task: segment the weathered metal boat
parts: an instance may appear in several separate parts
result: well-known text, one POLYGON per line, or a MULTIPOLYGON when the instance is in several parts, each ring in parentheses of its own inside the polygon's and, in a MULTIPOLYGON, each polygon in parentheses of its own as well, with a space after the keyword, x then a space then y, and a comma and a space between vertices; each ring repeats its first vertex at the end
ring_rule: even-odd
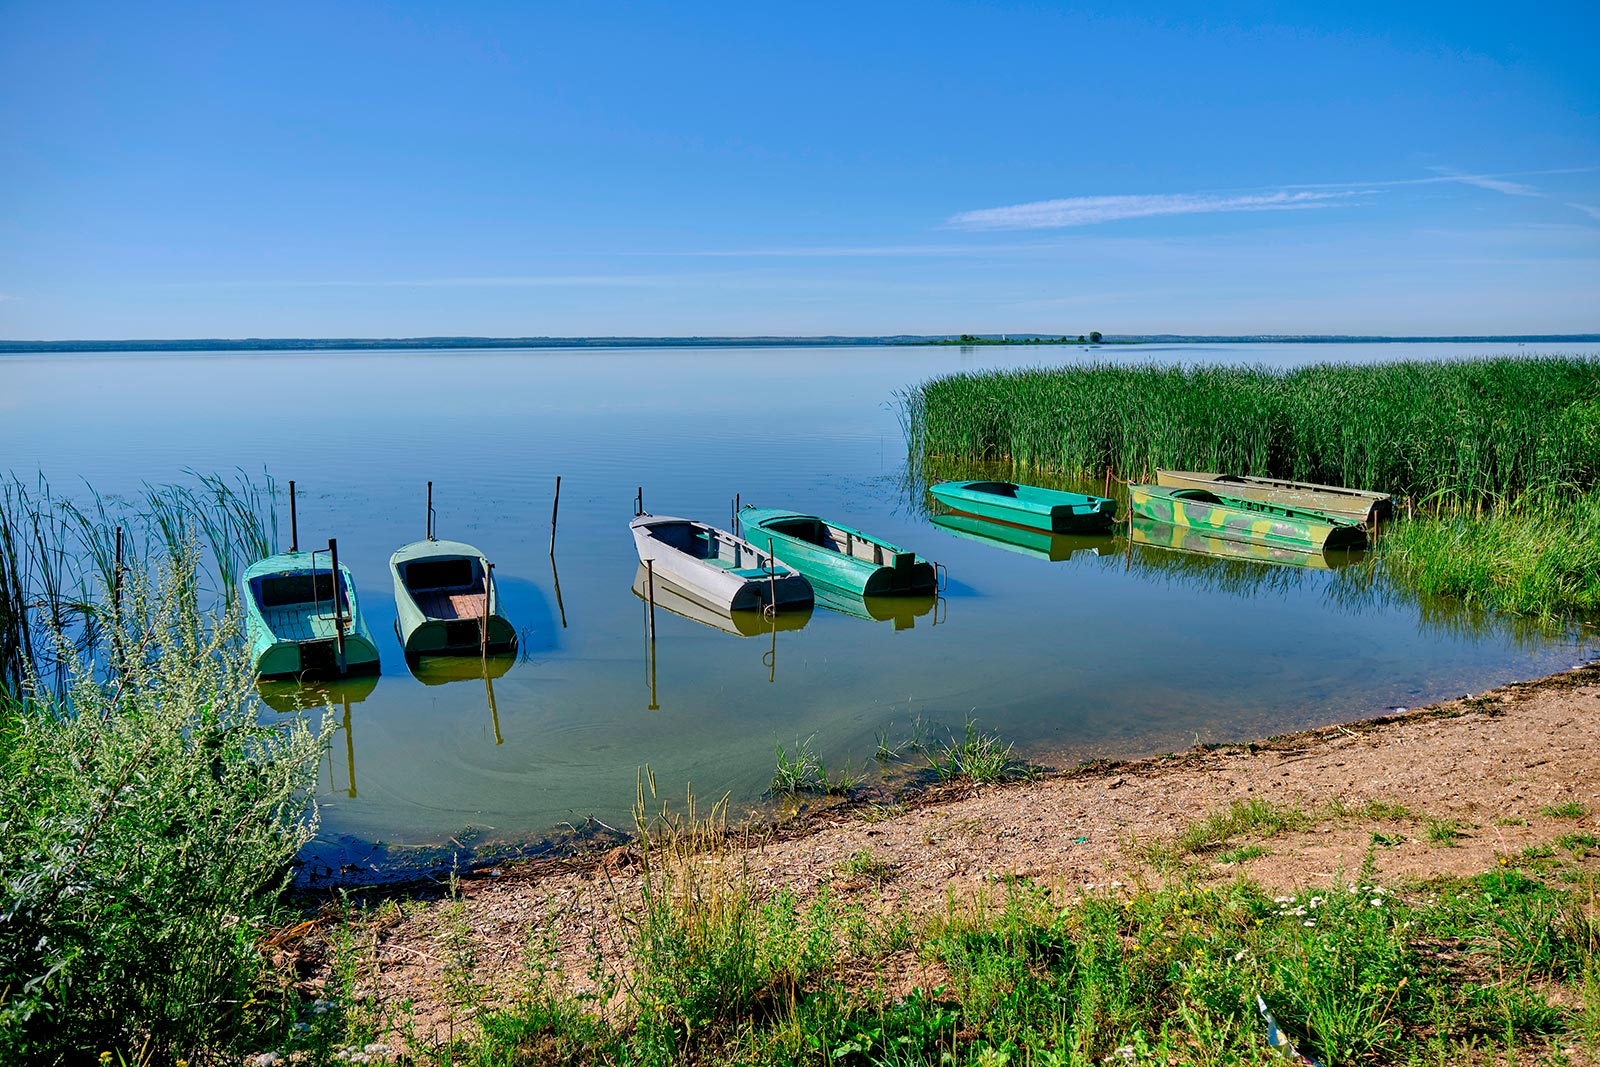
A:
POLYGON ((777 610, 811 605, 814 599, 811 585, 803 575, 746 540, 707 524, 682 518, 641 514, 629 522, 641 563, 650 562, 658 579, 666 579, 681 591, 722 612, 760 610, 774 604, 777 610))
POLYGON ((811 515, 786 510, 746 506, 738 513, 743 534, 759 542, 770 539, 775 556, 813 581, 865 597, 933 594, 938 586, 935 565, 891 543, 811 515))
POLYGON ((1003 481, 975 480, 971 481, 945 481, 929 486, 929 492, 938 500, 955 511, 1056 533, 1073 532, 1105 528, 1114 521, 1116 506, 1112 499, 1003 481))
POLYGON ((654 575, 652 591, 649 570, 641 563, 634 577, 632 591, 639 599, 648 601, 653 595, 655 605, 667 612, 711 628, 740 637, 766 636, 775 631, 788 631, 803 628, 810 619, 813 612, 813 602, 789 605, 777 613, 771 615, 755 610, 721 610, 706 603, 658 573, 654 575))
POLYGON ((1388 518, 1393 513, 1394 499, 1389 494, 1314 483, 1262 477, 1156 469, 1156 486, 1178 489, 1201 489, 1236 498, 1254 500, 1302 510, 1320 512, 1332 518, 1361 523, 1388 518))
POLYGON ((257 673, 264 678, 290 677, 313 678, 379 672, 379 653, 361 612, 350 570, 338 561, 336 541, 330 540, 328 548, 308 552, 292 551, 271 556, 249 565, 241 579, 245 592, 247 638, 257 673))
POLYGON ((481 551, 468 543, 430 538, 403 546, 389 558, 398 612, 396 627, 407 656, 492 654, 514 650, 517 642, 516 630, 500 610, 500 602, 491 564, 481 551))
POLYGON ((1108 531, 1098 536, 1083 534, 1060 534, 993 521, 962 514, 943 514, 932 517, 933 524, 958 537, 1038 559, 1053 561, 1066 561, 1076 553, 1098 554, 1112 551, 1112 540, 1108 531))
POLYGON ((1196 528, 1227 539, 1255 542, 1308 551, 1365 547, 1366 533, 1364 525, 1332 518, 1323 513, 1223 495, 1204 489, 1172 489, 1148 485, 1129 484, 1131 514, 1175 526, 1196 528))

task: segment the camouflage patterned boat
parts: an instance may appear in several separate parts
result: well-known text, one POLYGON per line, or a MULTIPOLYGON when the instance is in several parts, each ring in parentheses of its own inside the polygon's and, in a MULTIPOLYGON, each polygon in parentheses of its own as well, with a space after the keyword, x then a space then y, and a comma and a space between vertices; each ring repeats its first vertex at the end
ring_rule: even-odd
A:
POLYGON ((1310 511, 1320 512, 1329 517, 1349 522, 1366 522, 1373 519, 1386 519, 1393 513, 1393 496, 1382 493, 1321 484, 1261 477, 1157 469, 1155 473, 1157 486, 1178 489, 1200 489, 1230 496, 1310 511))
POLYGON ((1129 483, 1131 513, 1163 523, 1210 532, 1220 537, 1306 551, 1363 547, 1367 543, 1364 525, 1331 518, 1323 513, 1216 494, 1204 489, 1175 489, 1129 483))
POLYGON ((785 510, 745 506, 739 514, 742 532, 747 539, 764 548, 769 538, 776 558, 810 579, 864 597, 932 595, 938 584, 933 564, 897 546, 848 527, 825 521, 817 517, 785 510))
POLYGON ((1226 560, 1237 560, 1316 570, 1330 570, 1346 566, 1363 558, 1364 553, 1359 550, 1307 550, 1254 541, 1243 541, 1228 539, 1206 530, 1168 524, 1141 517, 1134 517, 1128 526, 1133 544, 1226 560))
POLYGON ((1115 502, 1107 498, 1002 481, 942 481, 929 487, 929 493, 946 506, 963 513, 1056 533, 1063 533, 1102 529, 1110 525, 1115 515, 1115 502))

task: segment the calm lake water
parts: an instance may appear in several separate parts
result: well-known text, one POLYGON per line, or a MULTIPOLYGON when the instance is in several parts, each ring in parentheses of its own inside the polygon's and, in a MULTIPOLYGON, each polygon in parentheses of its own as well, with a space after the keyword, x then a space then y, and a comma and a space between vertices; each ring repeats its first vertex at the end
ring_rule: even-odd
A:
POLYGON ((301 542, 337 536, 383 656, 382 677, 345 687, 349 712, 323 773, 317 863, 383 867, 416 845, 444 850, 534 839, 589 816, 624 826, 640 767, 651 767, 664 793, 731 794, 735 809, 761 801, 779 745, 811 740, 830 767, 870 763, 880 731, 903 736, 918 718, 940 736, 972 716, 1034 758, 1057 766, 1096 756, 1136 756, 1352 719, 1563 669, 1593 655, 1592 637, 1542 634, 1363 588, 1361 568, 1330 572, 1197 557, 1109 538, 1007 549, 935 526, 906 484, 905 448, 893 395, 911 383, 949 371, 1106 359, 1293 364, 1499 354, 1507 345, 1322 345, 1102 348, 849 348, 53 355, 0 357, 0 469, 47 475, 61 492, 86 482, 108 494, 234 467, 298 481, 301 542), (653 692, 629 521, 638 486, 648 510, 727 524, 733 497, 841 518, 945 564, 951 581, 942 598, 879 621, 820 606, 771 632, 739 637, 659 609, 653 692), (434 480, 439 536, 474 542, 495 562, 507 613, 524 634, 520 656, 483 668, 475 658, 413 674, 400 653, 387 557, 399 545, 422 537, 425 481, 434 480), (552 487, 563 479, 555 564, 548 553, 552 487))

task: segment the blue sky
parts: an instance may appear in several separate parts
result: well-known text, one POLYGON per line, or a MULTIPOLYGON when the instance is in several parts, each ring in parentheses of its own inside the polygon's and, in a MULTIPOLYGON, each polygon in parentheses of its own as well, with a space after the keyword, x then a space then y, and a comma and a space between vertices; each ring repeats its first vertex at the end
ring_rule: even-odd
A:
POLYGON ((1600 332, 1600 16, 1593 5, 1149 5, 1143 14, 1049 4, 417 3, 125 4, 0 1, 0 338, 973 332, 1432 333, 1600 332))

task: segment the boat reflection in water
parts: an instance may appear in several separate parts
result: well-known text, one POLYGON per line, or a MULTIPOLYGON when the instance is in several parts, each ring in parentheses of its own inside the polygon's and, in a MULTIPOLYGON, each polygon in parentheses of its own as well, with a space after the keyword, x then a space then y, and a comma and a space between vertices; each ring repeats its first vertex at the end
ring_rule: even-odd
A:
POLYGON ((1327 549, 1312 551, 1227 539, 1188 527, 1182 527, 1135 516, 1127 528, 1132 544, 1222 559, 1273 564, 1282 566, 1321 570, 1334 570, 1362 561, 1366 555, 1362 549, 1349 550, 1327 549))
POLYGON ((816 603, 831 610, 866 620, 879 622, 892 620, 896 631, 914 628, 916 618, 933 613, 929 623, 936 625, 943 621, 942 615, 934 609, 943 603, 943 598, 933 594, 921 596, 873 596, 865 597, 819 583, 814 583, 816 603))
POLYGON ((976 517, 960 513, 948 513, 932 516, 932 523, 955 536, 1034 558, 1055 562, 1069 560, 1074 554, 1107 555, 1115 552, 1113 539, 1109 532, 1094 535, 1076 534, 1054 534, 1044 531, 976 517))
MULTIPOLYGON (((653 581, 655 607, 679 616, 738 637, 766 636, 778 630, 786 631, 802 629, 809 620, 814 609, 811 603, 795 606, 784 606, 775 615, 769 616, 759 611, 744 610, 731 612, 707 605, 686 590, 666 580, 658 572, 653 581)), ((633 593, 642 600, 648 601, 650 594, 650 575, 645 565, 641 564, 636 571, 632 588, 633 593)))
MULTIPOLYGON (((275 712, 289 714, 320 708, 338 709, 341 714, 340 728, 345 738, 346 760, 346 793, 353 798, 357 796, 355 773, 351 705, 364 701, 376 689, 379 679, 375 674, 302 683, 286 680, 260 680, 257 685, 258 694, 264 704, 275 712)), ((333 746, 329 748, 329 789, 337 788, 333 763, 333 746)))
POLYGON ((503 653, 487 656, 456 656, 448 655, 406 656, 407 666, 413 676, 424 685, 437 686, 459 681, 481 681, 484 685, 487 705, 491 718, 496 746, 503 743, 493 685, 493 681, 507 673, 516 660, 515 654, 503 653))
POLYGON ((771 646, 762 656, 763 664, 769 668, 769 682, 776 683, 777 632, 799 630, 805 626, 813 612, 812 602, 784 608, 773 614, 756 611, 726 611, 706 604, 687 590, 650 573, 650 568, 641 563, 635 574, 632 591, 640 600, 644 609, 644 629, 646 644, 646 674, 650 697, 648 710, 659 710, 656 681, 657 675, 654 609, 659 609, 716 630, 739 637, 767 636, 771 646))

